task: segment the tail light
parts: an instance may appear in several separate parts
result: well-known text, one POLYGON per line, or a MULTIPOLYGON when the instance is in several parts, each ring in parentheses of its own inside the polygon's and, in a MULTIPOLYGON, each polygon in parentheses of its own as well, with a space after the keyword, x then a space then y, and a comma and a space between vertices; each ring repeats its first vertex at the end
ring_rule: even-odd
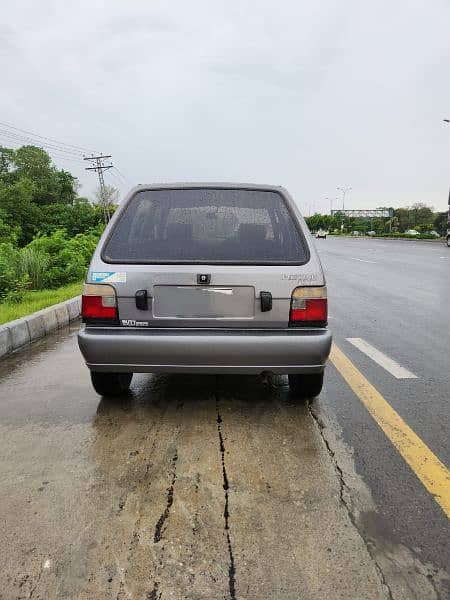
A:
POLYGON ((290 325, 297 326, 307 325, 312 326, 323 326, 327 324, 328 311, 327 308, 327 290, 325 286, 320 287, 301 287, 295 288, 292 294, 291 300, 290 321, 290 325))
POLYGON ((114 321, 118 319, 117 303, 116 294, 114 287, 104 284, 85 284, 83 289, 82 298, 82 318, 84 322, 107 321, 114 321))

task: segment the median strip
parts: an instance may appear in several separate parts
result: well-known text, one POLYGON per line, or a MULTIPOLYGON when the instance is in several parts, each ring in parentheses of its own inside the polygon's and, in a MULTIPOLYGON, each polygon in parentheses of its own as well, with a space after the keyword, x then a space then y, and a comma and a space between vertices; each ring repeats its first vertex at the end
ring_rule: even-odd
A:
POLYGON ((344 379, 363 404, 391 442, 444 512, 450 519, 450 472, 447 468, 433 453, 390 405, 378 391, 362 374, 339 348, 333 343, 330 358, 333 364, 344 379))

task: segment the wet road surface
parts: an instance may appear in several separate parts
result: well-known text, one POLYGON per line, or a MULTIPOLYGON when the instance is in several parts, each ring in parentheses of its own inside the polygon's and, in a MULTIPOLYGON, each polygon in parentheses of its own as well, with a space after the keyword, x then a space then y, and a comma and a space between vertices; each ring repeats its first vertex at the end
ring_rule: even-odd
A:
POLYGON ((92 390, 77 350, 74 328, 2 362, 1 396, 2 400, 0 517, 3 543, 0 595, 4 598, 286 598, 352 597, 378 598, 383 590, 375 567, 340 498, 340 482, 314 419, 306 408, 292 403, 283 379, 265 382, 253 377, 136 376, 130 397, 120 400, 99 399, 92 390))
MULTIPOLYGON (((21 598, 266 599, 448 599, 449 536, 448 518, 392 445, 332 364, 328 367, 324 392, 310 407, 297 404, 290 395, 285 377, 179 376, 135 375, 130 396, 120 400, 100 399, 93 390, 76 344, 76 324, 0 362, 0 597, 4 599, 21 598)), ((448 465, 448 407, 449 371, 445 372, 444 341, 429 345, 432 336, 439 337, 440 301, 434 300, 435 317, 429 312, 422 334, 430 360, 414 340, 414 328, 404 326, 408 316, 415 318, 432 282, 423 280, 399 307, 401 286, 412 286, 418 272, 409 279, 404 264, 376 273, 385 249, 369 246, 377 241, 327 239, 319 247, 327 269, 331 300, 331 324, 338 345, 440 458, 448 465), (397 380, 346 341, 359 336, 415 372, 417 379, 397 380), (373 299, 384 295, 390 312, 373 299), (383 292, 376 288, 384 279, 387 284, 383 292)), ((423 262, 424 278, 442 276, 433 270, 436 259, 431 253, 423 262)), ((396 249, 397 260, 412 261, 402 253, 406 245, 396 249)))

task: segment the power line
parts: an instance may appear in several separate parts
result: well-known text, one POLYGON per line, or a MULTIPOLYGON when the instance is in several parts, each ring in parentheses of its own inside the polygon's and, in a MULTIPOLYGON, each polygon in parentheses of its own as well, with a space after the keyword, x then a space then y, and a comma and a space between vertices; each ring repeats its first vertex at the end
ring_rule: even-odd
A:
POLYGON ((111 177, 111 181, 116 185, 123 185, 123 181, 117 177, 117 176, 112 170, 107 172, 108 177, 111 177))
MULTIPOLYGON (((64 160, 69 161, 79 166, 84 162, 81 156, 77 157, 69 155, 61 154, 56 150, 48 150, 42 147, 41 148, 48 151, 52 156, 53 161, 58 160, 64 160)), ((16 150, 23 146, 22 142, 15 140, 3 140, 0 133, 0 146, 2 142, 3 143, 8 145, 5 147, 10 147, 16 150)))
POLYGON ((119 170, 117 166, 114 166, 115 171, 117 171, 119 175, 120 175, 123 180, 124 183, 130 182, 130 180, 119 170))
POLYGON ((26 130, 13 126, 3 122, 0 122, 0 126, 6 127, 13 130, 23 133, 36 138, 44 139, 62 146, 64 146, 83 152, 92 152, 92 150, 79 146, 62 142, 54 138, 52 138, 31 132, 31 131, 26 130))
POLYGON ((31 142, 38 145, 42 147, 47 147, 52 149, 56 149, 69 154, 77 156, 81 156, 83 153, 80 151, 69 149, 63 146, 58 145, 40 141, 22 134, 18 134, 14 132, 0 128, 0 132, 6 137, 24 142, 31 142))
POLYGON ((4 137, 10 140, 22 143, 30 143, 33 145, 37 145, 43 148, 48 148, 49 150, 58 151, 67 155, 82 158, 82 153, 70 150, 50 144, 44 143, 40 141, 13 133, 6 130, 0 129, 0 134, 4 137))
POLYGON ((104 218, 107 224, 111 217, 108 204, 107 202, 105 185, 103 171, 110 169, 114 166, 112 164, 105 164, 104 161, 106 159, 110 159, 112 155, 101 155, 95 156, 93 155, 89 157, 86 156, 82 159, 86 161, 90 161, 94 166, 84 168, 87 170, 94 170, 97 174, 99 179, 100 193, 100 198, 103 210, 104 218))
POLYGON ((109 209, 106 200, 103 171, 109 169, 114 169, 117 173, 110 171, 109 174, 121 185, 131 183, 129 179, 115 166, 111 164, 106 165, 103 160, 112 157, 109 155, 102 155, 96 156, 89 150, 81 146, 68 143, 46 136, 41 135, 0 121, 0 138, 6 139, 8 144, 20 145, 31 144, 42 148, 53 154, 55 159, 60 160, 64 160, 79 164, 85 160, 92 161, 93 166, 85 170, 95 170, 99 177, 101 200, 104 210, 105 220, 110 220, 109 209), (85 156, 85 152, 91 154, 91 156, 85 156))

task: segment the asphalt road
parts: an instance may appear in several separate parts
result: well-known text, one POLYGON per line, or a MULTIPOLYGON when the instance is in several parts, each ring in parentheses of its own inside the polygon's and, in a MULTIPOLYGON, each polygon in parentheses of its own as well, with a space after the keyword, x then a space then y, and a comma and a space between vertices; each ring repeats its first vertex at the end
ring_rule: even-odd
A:
MULTIPOLYGON (((450 333, 449 314, 450 290, 450 250, 444 244, 373 239, 328 238, 316 241, 327 276, 330 300, 330 324, 337 344, 432 451, 445 465, 450 466, 450 333), (349 338, 361 338, 416 375, 418 379, 397 379, 349 342, 349 338)), ((450 537, 449 520, 394 448, 355 395, 340 387, 336 370, 332 368, 328 370, 327 391, 318 402, 318 406, 328 406, 342 429, 342 437, 351 449, 357 470, 369 487, 378 512, 367 518, 365 537, 384 535, 386 543, 404 545, 421 561, 450 572, 450 537)), ((450 597, 448 582, 445 597, 450 597)))
MULTIPOLYGON (((76 325, 0 362, 0 598, 83 598, 288 599, 449 599, 449 516, 363 404, 358 390, 351 390, 337 361, 329 364, 324 391, 311 406, 300 406, 291 399, 284 377, 135 376, 129 398, 113 401, 100 398, 93 392, 76 344, 76 325)), ((450 295, 450 250, 437 244, 327 238, 317 242, 328 277, 331 323, 337 346, 438 459, 450 466, 448 393, 450 389, 448 302, 450 295), (347 340, 358 338, 397 362, 397 375, 407 368, 416 378, 399 379, 347 340)))

